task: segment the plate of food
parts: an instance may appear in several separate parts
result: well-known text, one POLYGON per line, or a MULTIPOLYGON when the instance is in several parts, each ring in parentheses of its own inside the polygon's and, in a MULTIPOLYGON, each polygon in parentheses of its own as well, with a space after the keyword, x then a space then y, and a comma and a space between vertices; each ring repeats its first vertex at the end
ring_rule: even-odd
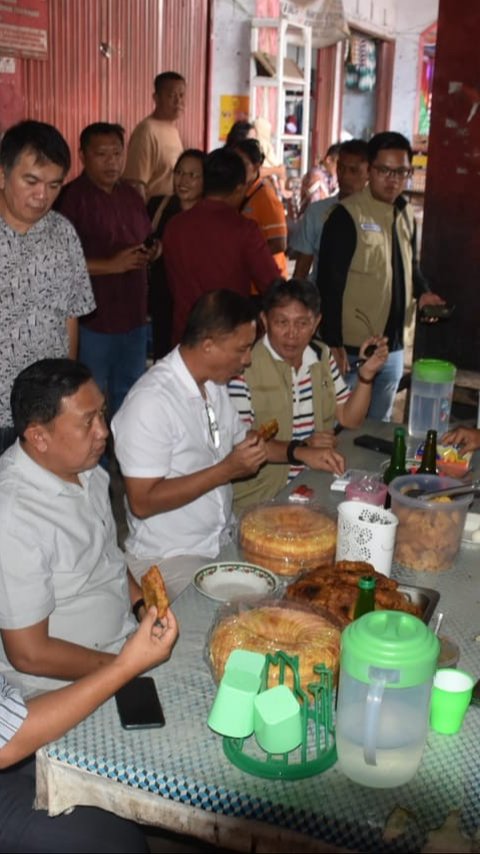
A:
POLYGON ((471 545, 480 545, 480 514, 472 512, 468 512, 466 516, 464 529, 462 535, 462 543, 467 543, 471 545))
POLYGON ((194 585, 199 592, 212 599, 224 602, 234 602, 245 599, 250 600, 263 597, 276 591, 279 582, 273 573, 266 569, 251 563, 239 562, 221 562, 207 565, 201 568, 195 575, 193 581, 194 585))
POLYGON ((403 584, 374 570, 373 566, 364 562, 340 561, 330 566, 325 566, 303 574, 286 588, 286 599, 321 608, 325 611, 332 614, 346 626, 352 619, 358 592, 358 580, 363 575, 373 576, 376 580, 375 599, 375 608, 404 611, 418 617, 428 624, 439 600, 439 593, 432 589, 403 584))

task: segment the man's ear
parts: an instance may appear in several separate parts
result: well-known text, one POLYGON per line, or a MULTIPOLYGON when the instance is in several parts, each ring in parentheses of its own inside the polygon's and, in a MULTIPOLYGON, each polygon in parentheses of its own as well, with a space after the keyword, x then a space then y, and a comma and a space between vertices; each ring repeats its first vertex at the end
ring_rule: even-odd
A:
POLYGON ((0 188, 2 191, 5 187, 6 181, 6 175, 5 170, 3 166, 0 166, 0 188))
POLYGON ((314 333, 316 332, 320 324, 322 318, 322 314, 320 313, 315 317, 314 322, 314 333))
POLYGON ((79 148, 79 159, 83 166, 85 166, 85 158, 84 153, 81 148, 80 150, 79 148))
POLYGON ((259 319, 264 330, 268 329, 267 328, 267 317, 266 312, 262 310, 259 314, 259 319))
POLYGON ((40 454, 44 454, 48 450, 50 434, 47 425, 35 422, 28 425, 24 432, 25 441, 40 454))
POLYGON ((213 337, 207 337, 199 341, 202 354, 209 356, 211 352, 214 341, 213 337))

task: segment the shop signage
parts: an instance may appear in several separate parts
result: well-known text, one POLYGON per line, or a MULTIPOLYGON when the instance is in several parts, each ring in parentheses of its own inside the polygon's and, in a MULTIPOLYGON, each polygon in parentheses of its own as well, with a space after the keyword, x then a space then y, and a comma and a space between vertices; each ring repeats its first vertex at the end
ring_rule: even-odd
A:
POLYGON ((47 0, 0 0, 0 55, 40 59, 47 59, 48 53, 48 43, 47 39, 48 25, 48 9, 47 0))

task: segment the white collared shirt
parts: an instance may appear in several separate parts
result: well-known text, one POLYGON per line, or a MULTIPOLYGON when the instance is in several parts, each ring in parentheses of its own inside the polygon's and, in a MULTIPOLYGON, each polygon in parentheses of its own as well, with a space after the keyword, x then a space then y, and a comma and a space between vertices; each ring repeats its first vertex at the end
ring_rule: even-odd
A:
MULTIPOLYGON (((220 432, 219 448, 215 449, 210 430, 205 403, 197 384, 188 370, 177 347, 163 359, 156 363, 133 387, 113 420, 112 429, 115 440, 115 451, 124 476, 136 478, 172 478, 184 476, 212 466, 230 453, 234 445, 245 437, 246 429, 242 424, 224 386, 207 381, 204 387, 220 432)), ((175 510, 163 512, 146 519, 140 519, 127 510, 129 533, 126 546, 137 557, 156 555, 165 558, 183 554, 198 554, 214 557, 218 553, 222 538, 232 523, 232 488, 229 484, 212 490, 186 505, 175 510)))
MULTIPOLYGON (((88 647, 116 652, 137 625, 131 613, 125 558, 117 544, 115 526, 108 494, 108 477, 101 467, 79 474, 81 485, 64 481, 39 465, 26 454, 18 441, 0 457, 0 628, 17 629, 34 625, 49 617, 49 635, 88 647)), ((26 694, 65 684, 55 680, 17 673, 11 666, 0 641, 0 671, 26 694)))

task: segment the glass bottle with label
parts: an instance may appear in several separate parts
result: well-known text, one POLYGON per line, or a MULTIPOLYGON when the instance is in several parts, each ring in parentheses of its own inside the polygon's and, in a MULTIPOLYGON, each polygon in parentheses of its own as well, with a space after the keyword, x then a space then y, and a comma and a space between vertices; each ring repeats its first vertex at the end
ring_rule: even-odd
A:
POLYGON ((426 437, 421 464, 417 470, 417 474, 424 474, 437 475, 437 430, 428 430, 426 437))
POLYGON ((358 582, 358 587, 359 589, 354 611, 354 620, 365 614, 375 610, 375 597, 376 579, 372 576, 362 576, 358 582))
MULTIPOLYGON (((393 451, 389 465, 385 471, 383 479, 386 486, 395 478, 399 476, 403 476, 407 474, 406 465, 406 452, 405 431, 403 427, 397 427, 394 432, 394 446, 393 451)), ((384 507, 388 509, 391 505, 391 499, 390 494, 387 494, 384 507)))

